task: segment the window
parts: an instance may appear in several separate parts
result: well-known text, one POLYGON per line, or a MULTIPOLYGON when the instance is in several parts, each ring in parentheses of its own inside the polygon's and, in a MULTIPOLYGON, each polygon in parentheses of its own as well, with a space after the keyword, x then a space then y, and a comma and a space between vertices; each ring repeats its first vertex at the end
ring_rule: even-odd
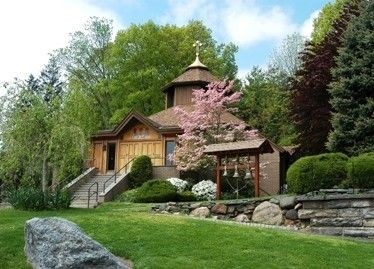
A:
POLYGON ((175 141, 173 140, 168 140, 170 141, 165 141, 165 166, 173 166, 174 164, 171 158, 174 153, 175 145, 175 141))

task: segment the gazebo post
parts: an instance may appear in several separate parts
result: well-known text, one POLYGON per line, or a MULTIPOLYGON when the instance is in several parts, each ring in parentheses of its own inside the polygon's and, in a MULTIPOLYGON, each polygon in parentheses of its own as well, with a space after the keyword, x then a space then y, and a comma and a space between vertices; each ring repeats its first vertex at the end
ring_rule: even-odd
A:
POLYGON ((221 164, 221 157, 219 156, 217 156, 217 160, 216 173, 216 183, 217 187, 216 192, 216 200, 220 199, 221 191, 221 174, 220 170, 221 164))
POLYGON ((259 197, 259 188, 260 190, 259 186, 260 170, 259 172, 260 167, 259 154, 256 154, 255 157, 255 197, 259 197))

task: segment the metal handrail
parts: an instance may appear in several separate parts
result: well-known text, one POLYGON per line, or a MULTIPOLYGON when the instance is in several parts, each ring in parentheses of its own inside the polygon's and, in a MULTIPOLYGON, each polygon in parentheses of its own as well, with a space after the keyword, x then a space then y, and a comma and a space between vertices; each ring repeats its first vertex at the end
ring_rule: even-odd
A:
MULTIPOLYGON (((136 157, 133 158, 122 167, 121 169, 114 173, 114 175, 109 178, 104 182, 103 187, 103 192, 105 192, 106 186, 106 184, 114 178, 114 183, 116 183, 118 173, 119 174, 125 167, 126 169, 128 165, 133 162, 136 157)), ((164 160, 165 162, 166 158, 156 157, 152 157, 149 159, 154 160, 164 160)), ((155 166, 154 164, 153 166, 155 166)), ((172 164, 171 166, 173 166, 172 164)))
POLYGON ((94 194, 96 194, 96 203, 98 203, 98 182, 94 182, 89 188, 88 193, 87 208, 89 208, 91 196, 94 194), (96 191, 95 191, 91 193, 91 189, 95 184, 96 186, 96 191))
MULTIPOLYGON (((116 172, 115 171, 114 175, 109 178, 104 182, 103 187, 103 192, 105 192, 106 186, 106 184, 114 178, 114 183, 116 183, 117 179, 117 174, 119 174, 125 167, 126 169, 128 165, 133 162, 134 158, 133 158, 129 161, 122 167, 116 172)), ((127 173, 127 168, 126 171, 127 173)))

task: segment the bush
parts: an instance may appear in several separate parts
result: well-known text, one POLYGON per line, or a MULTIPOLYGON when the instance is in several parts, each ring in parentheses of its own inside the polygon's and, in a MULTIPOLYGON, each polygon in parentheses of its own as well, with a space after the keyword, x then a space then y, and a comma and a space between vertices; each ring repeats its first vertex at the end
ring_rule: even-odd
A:
POLYGON ((138 188, 134 189, 128 190, 119 195, 116 199, 116 201, 123 202, 134 202, 136 198, 138 188))
POLYGON ((202 200, 211 200, 215 198, 216 192, 217 187, 216 184, 209 180, 205 180, 195 184, 192 188, 192 192, 196 197, 197 199, 202 200))
POLYGON ((164 180, 155 179, 157 180, 151 180, 146 182, 139 188, 137 190, 134 202, 148 203, 153 202, 162 202, 177 201, 178 197, 177 191, 175 187, 169 182, 164 180))
POLYGON ((347 177, 347 164, 348 158, 346 155, 339 153, 328 153, 314 156, 310 156, 301 158, 291 165, 287 172, 287 183, 289 192, 294 193, 301 194, 321 189, 322 188, 331 188, 342 183, 347 177))
POLYGON ((59 190, 55 190, 57 191, 46 193, 46 199, 47 197, 46 202, 47 204, 46 209, 66 209, 70 207, 71 201, 71 196, 69 192, 67 191, 59 190))
POLYGON ((139 187, 145 182, 151 179, 152 179, 153 170, 152 165, 151 158, 145 155, 141 155, 135 159, 131 167, 131 170, 129 176, 129 183, 131 188, 139 187))
POLYGON ((348 178, 346 182, 348 187, 359 188, 374 188, 374 152, 363 154, 356 157, 352 157, 348 162, 347 168, 348 170, 348 178))
POLYGON ((45 194, 41 189, 27 188, 19 188, 21 189, 10 191, 8 198, 9 203, 11 203, 14 208, 24 210, 29 210, 38 211, 48 209, 60 209, 69 208, 71 201, 70 194, 66 191, 46 192, 45 194))
POLYGON ((165 180, 169 182, 177 189, 178 192, 183 192, 186 188, 188 186, 188 182, 184 180, 177 178, 169 178, 165 180))
POLYGON ((181 202, 186 202, 195 201, 197 200, 195 195, 190 191, 186 191, 178 193, 178 197, 177 200, 181 202))

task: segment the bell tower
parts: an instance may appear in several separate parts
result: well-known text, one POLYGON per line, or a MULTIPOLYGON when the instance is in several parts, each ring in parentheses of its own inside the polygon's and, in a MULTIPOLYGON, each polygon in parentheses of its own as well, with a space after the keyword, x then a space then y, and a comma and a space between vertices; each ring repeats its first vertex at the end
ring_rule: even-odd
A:
POLYGON ((197 89, 204 88, 208 84, 213 81, 219 80, 211 74, 207 66, 206 66, 199 60, 200 49, 203 44, 197 40, 193 45, 196 50, 196 57, 194 62, 189 66, 185 70, 181 75, 165 86, 162 89, 166 96, 165 109, 180 105, 188 105, 192 104, 192 90, 197 89))

